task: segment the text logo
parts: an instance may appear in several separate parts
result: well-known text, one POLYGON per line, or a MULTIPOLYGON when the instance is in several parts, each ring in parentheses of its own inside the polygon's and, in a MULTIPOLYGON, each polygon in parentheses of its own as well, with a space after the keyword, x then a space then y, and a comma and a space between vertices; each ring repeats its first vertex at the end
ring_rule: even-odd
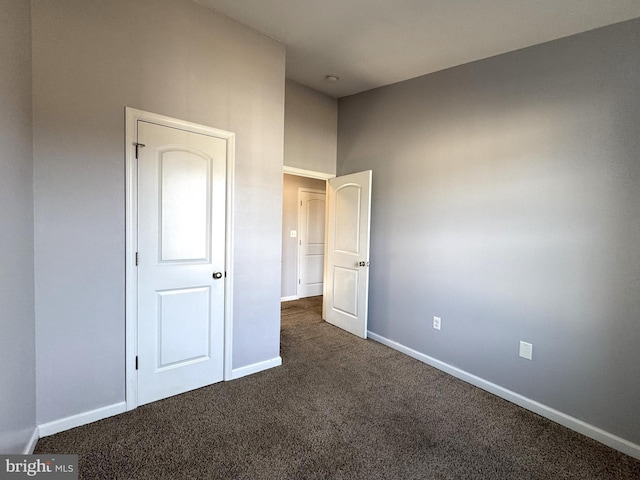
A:
POLYGON ((0 455, 0 480, 11 479, 34 479, 44 478, 51 480, 78 480, 78 455, 0 455))

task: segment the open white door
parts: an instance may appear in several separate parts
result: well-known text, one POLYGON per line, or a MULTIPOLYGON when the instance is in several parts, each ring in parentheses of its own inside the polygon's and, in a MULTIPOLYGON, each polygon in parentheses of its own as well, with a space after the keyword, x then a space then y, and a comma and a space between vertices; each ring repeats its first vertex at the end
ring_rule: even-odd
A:
POLYGON ((138 405, 144 404, 223 380, 224 354, 226 166, 229 135, 212 136, 138 120, 137 124, 138 176, 138 220, 137 305, 138 405))
POLYGON ((347 331, 363 338, 367 338, 368 291, 369 269, 369 249, 372 171, 367 171, 333 178, 328 181, 327 212, 327 228, 325 281, 323 307, 323 316, 326 321, 347 331))

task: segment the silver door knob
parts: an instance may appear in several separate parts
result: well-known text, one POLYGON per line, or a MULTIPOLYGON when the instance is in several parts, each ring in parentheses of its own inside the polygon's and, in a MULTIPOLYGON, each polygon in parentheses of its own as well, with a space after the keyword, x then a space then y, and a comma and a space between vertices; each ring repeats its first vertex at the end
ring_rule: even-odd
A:
POLYGON ((222 278, 223 275, 222 272, 214 272, 213 275, 212 275, 214 279, 218 279, 222 278))

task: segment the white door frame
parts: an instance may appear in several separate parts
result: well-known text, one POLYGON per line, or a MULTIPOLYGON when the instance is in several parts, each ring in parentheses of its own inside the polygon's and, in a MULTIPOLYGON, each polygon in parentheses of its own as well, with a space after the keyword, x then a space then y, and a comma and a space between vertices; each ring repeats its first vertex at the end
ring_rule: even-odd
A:
POLYGON ((283 173, 293 175, 324 180, 327 180, 336 176, 335 174, 331 174, 303 169, 294 167, 283 166, 283 173))
POLYGON ((125 165, 126 169, 125 188, 125 243, 125 372, 126 381, 125 390, 127 410, 135 409, 138 405, 137 371, 136 367, 137 345, 137 287, 136 256, 138 241, 137 230, 138 218, 137 195, 137 164, 135 155, 137 139, 137 122, 141 120, 160 125, 226 139, 228 143, 227 155, 226 186, 225 278, 224 319, 224 380, 232 380, 233 276, 233 195, 235 159, 235 134, 210 127, 132 108, 125 107, 125 165))
MULTIPOLYGON (((326 219, 327 215, 326 202, 326 185, 324 190, 315 189, 304 187, 299 187, 298 192, 297 203, 298 207, 297 224, 298 239, 297 246, 297 275, 298 281, 296 285, 296 295, 299 299, 302 287, 301 282, 301 270, 302 272, 301 260, 302 246, 300 240, 301 234, 303 206, 301 204, 303 192, 312 193, 316 193, 325 195, 325 229, 324 238, 326 243, 326 219)), ((324 275, 325 271, 324 266, 324 260, 323 263, 323 284, 324 282, 324 275)))
MULTIPOLYGON (((295 167, 283 166, 283 173, 298 176, 323 180, 327 181, 330 179, 335 177, 337 175, 327 173, 309 170, 295 167)), ((299 241, 298 243, 298 251, 296 261, 297 262, 296 271, 297 278, 299 278, 299 241)), ((323 283, 326 279, 326 262, 323 271, 323 283)), ((325 243, 327 236, 327 226, 325 221, 325 243)), ((296 297, 298 297, 299 290, 298 289, 298 285, 296 285, 296 297)), ((325 209, 325 220, 326 220, 327 211, 325 209)), ((325 193, 326 191, 326 184, 325 186, 325 193)), ((299 216, 298 218, 298 224, 299 222, 299 216)), ((298 226, 298 232, 299 230, 299 224, 298 226)), ((298 203, 299 205, 299 198, 298 203)))

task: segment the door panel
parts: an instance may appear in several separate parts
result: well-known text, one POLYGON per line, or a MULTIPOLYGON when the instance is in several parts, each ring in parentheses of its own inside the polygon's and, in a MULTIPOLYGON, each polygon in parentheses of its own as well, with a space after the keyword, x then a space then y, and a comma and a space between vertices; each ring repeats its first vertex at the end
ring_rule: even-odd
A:
POLYGON ((159 306, 157 323, 158 327, 158 342, 159 348, 158 369, 180 366, 190 362, 206 360, 211 357, 211 340, 209 334, 209 330, 211 323, 210 308, 211 294, 210 287, 197 287, 193 288, 157 292, 159 306))
POLYGON ((354 268, 346 268, 334 265, 332 283, 333 309, 345 315, 351 316, 353 318, 357 318, 358 310, 358 298, 357 291, 359 271, 354 268))
POLYGON ((139 359, 138 382, 138 404, 143 404, 223 380, 224 330, 224 278, 213 279, 213 271, 225 272, 225 220, 227 143, 225 139, 145 122, 138 120, 138 143, 146 145, 139 149, 138 168, 138 355, 139 359))
POLYGON ((209 227, 210 209, 209 197, 211 190, 210 180, 211 176, 211 159, 191 152, 168 150, 160 153, 160 189, 161 199, 160 203, 161 237, 161 261, 208 261, 211 242, 211 232, 209 227))
POLYGON ((332 212, 335 216, 335 238, 334 251, 341 252, 354 255, 358 255, 360 250, 360 240, 359 242, 362 193, 362 189, 359 185, 348 184, 336 188, 335 195, 335 207, 332 212))
POLYGON ((372 171, 358 173, 329 179, 327 205, 326 285, 324 289, 323 314, 326 321, 363 338, 367 337, 367 322, 369 247, 372 171))

